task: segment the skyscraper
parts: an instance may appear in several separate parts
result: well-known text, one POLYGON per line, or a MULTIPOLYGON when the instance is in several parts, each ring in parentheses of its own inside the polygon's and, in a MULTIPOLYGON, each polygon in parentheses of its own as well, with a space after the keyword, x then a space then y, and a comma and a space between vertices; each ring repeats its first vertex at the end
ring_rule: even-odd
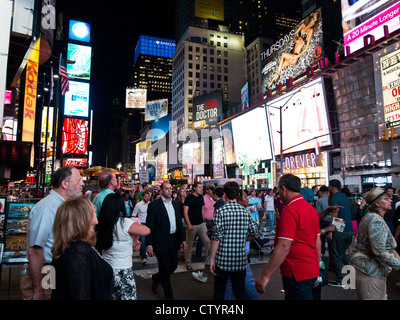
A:
POLYGON ((133 73, 130 86, 134 88, 143 88, 147 89, 147 99, 148 101, 168 98, 171 103, 172 83, 172 57, 175 52, 175 41, 172 39, 159 38, 152 36, 144 35, 140 35, 136 47, 135 52, 133 73))

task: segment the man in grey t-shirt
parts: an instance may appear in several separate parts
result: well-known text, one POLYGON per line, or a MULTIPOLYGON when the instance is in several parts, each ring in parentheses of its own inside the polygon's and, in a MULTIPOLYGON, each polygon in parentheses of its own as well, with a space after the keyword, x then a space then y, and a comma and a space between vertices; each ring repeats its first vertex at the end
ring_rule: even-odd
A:
POLYGON ((84 184, 81 176, 78 170, 73 167, 63 167, 54 172, 52 183, 53 188, 48 195, 36 204, 29 214, 27 243, 28 249, 29 272, 31 277, 33 289, 32 297, 27 296, 23 299, 43 300, 48 299, 45 295, 45 291, 41 284, 43 276, 42 271, 43 266, 52 262, 51 248, 54 241, 52 229, 57 209, 65 200, 71 199, 82 195, 82 188, 84 184))

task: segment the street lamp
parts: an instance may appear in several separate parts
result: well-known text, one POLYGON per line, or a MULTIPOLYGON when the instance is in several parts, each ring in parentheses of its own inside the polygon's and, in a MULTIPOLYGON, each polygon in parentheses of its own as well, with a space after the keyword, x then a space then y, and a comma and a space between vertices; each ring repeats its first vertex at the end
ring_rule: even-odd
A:
POLYGON ((118 170, 121 170, 122 164, 120 162, 117 166, 118 170))
MULTIPOLYGON (((282 111, 285 107, 285 111, 288 107, 287 105, 295 95, 302 91, 306 87, 302 87, 299 89, 291 95, 287 101, 281 106, 280 107, 276 107, 271 105, 265 104, 265 108, 269 108, 273 108, 279 110, 280 120, 280 127, 279 131, 280 137, 280 176, 284 175, 283 174, 283 128, 282 115, 282 111)), ((266 113, 268 110, 266 109, 266 113)))

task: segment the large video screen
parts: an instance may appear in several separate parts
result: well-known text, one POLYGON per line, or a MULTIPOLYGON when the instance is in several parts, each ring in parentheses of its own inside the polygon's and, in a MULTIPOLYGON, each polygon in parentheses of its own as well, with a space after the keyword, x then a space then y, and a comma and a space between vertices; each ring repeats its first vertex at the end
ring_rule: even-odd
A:
POLYGON ((88 23, 80 21, 74 20, 70 20, 69 29, 69 39, 74 40, 85 42, 90 42, 91 30, 91 25, 88 23))
POLYGON ((256 108, 247 112, 246 113, 231 120, 233 136, 235 147, 235 155, 236 163, 239 164, 243 162, 254 163, 255 160, 269 160, 273 158, 270 139, 268 122, 266 114, 265 108, 256 108))
POLYGON ((80 82, 74 81, 69 81, 69 91, 65 95, 64 115, 66 116, 89 117, 89 93, 90 87, 89 83, 80 82))
POLYGON ((373 36, 376 41, 384 37, 384 30, 383 25, 387 25, 390 33, 400 29, 400 23, 399 19, 400 15, 400 2, 397 0, 355 0, 342 0, 342 11, 344 42, 344 46, 349 48, 351 54, 364 47, 364 37, 367 35, 373 36))
POLYGON ((67 64, 67 71, 69 78, 75 78, 85 80, 90 80, 92 48, 88 46, 84 46, 71 43, 69 43, 67 53, 67 59, 76 62, 72 64, 67 64))
POLYGON ((331 134, 327 110, 324 85, 320 77, 299 89, 294 90, 266 104, 271 130, 271 134, 273 141, 273 148, 276 155, 280 154, 280 109, 282 109, 282 122, 283 154, 291 153, 315 148, 316 146, 323 147, 331 145, 331 134))
POLYGON ((65 117, 63 126, 62 149, 64 155, 87 155, 88 153, 87 147, 88 143, 88 121, 82 119, 66 118, 65 117))

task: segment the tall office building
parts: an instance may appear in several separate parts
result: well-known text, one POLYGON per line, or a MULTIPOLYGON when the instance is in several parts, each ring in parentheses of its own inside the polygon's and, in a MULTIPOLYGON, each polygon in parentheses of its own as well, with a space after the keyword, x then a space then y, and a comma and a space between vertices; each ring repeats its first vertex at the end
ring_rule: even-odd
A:
POLYGON ((160 38, 146 35, 140 35, 135 50, 133 73, 130 85, 133 88, 143 88, 147 89, 147 100, 149 101, 168 98, 171 104, 172 82, 172 57, 175 52, 175 41, 171 39, 160 38))
POLYGON ((235 34, 243 33, 245 36, 245 42, 247 46, 258 37, 266 37, 275 40, 279 39, 293 28, 302 18, 301 1, 279 0, 281 1, 270 0, 177 0, 177 39, 179 40, 186 30, 188 26, 193 26, 206 29, 217 30, 224 26, 226 31, 235 34))
POLYGON ((241 101, 240 91, 246 81, 244 40, 242 35, 234 34, 213 30, 192 27, 188 27, 178 43, 172 63, 173 72, 172 81, 172 119, 176 122, 177 128, 177 134, 185 128, 192 128, 193 120, 193 98, 207 94, 215 91, 222 91, 224 106, 226 110, 237 106, 241 101))

